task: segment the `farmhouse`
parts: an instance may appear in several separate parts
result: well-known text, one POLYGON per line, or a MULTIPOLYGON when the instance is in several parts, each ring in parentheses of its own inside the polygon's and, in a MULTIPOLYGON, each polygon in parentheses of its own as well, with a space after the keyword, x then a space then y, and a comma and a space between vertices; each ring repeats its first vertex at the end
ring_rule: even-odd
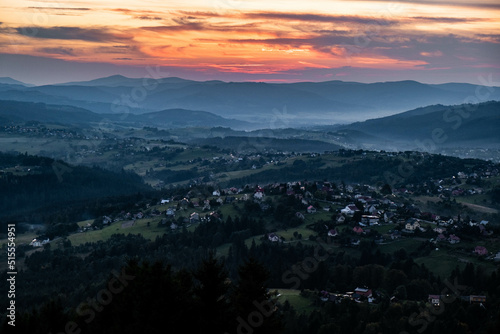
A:
POLYGON ((474 253, 478 255, 487 255, 488 253, 487 249, 485 247, 481 246, 476 246, 474 250, 474 253))
POLYGON ((341 210, 341 214, 342 213, 349 216, 353 216, 355 213, 356 212, 360 211, 354 204, 350 204, 345 207, 345 208, 341 210))
POLYGON ((316 213, 316 208, 314 206, 310 205, 307 209, 307 212, 310 213, 316 213))
POLYGON ((420 223, 415 219, 410 219, 406 222, 405 229, 409 231, 414 231, 418 228, 420 227, 420 223))
POLYGON ((451 244, 455 244, 460 242, 460 238, 457 236, 453 234, 451 234, 448 239, 449 243, 451 244))

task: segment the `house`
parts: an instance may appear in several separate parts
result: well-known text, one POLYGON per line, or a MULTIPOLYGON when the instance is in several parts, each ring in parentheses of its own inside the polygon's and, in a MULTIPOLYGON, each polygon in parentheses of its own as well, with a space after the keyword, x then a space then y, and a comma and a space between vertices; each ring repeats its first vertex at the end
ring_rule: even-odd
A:
POLYGON ((48 239, 42 241, 36 240, 38 239, 33 239, 29 245, 33 246, 34 247, 41 247, 46 244, 50 242, 50 240, 48 239))
POLYGON ((494 258, 494 261, 500 261, 500 252, 498 252, 494 258))
POLYGON ((376 215, 363 215, 361 219, 362 222, 366 224, 373 225, 378 225, 380 217, 376 215))
POLYGON ((410 219, 406 222, 405 229, 409 231, 414 231, 421 226, 418 220, 414 219, 410 219))
POLYGON ((354 292, 360 295, 361 296, 368 298, 372 297, 372 290, 367 288, 361 288, 357 287, 354 292))
POLYGON ((264 197, 264 193, 261 191, 259 191, 255 193, 254 196, 255 199, 260 200, 264 197))
POLYGON ((384 221, 387 223, 391 222, 391 220, 397 215, 394 212, 388 211, 384 213, 384 221))
POLYGON ((370 215, 374 215, 378 213, 378 210, 376 206, 374 205, 369 205, 366 209, 366 213, 367 211, 370 215))
POLYGON ((328 236, 333 237, 338 236, 338 231, 335 229, 331 229, 330 231, 329 229, 328 236))
POLYGON ((341 209, 341 213, 342 213, 349 216, 353 216, 355 213, 361 211, 353 204, 349 204, 343 209, 341 209))
POLYGON ((437 227, 433 229, 433 231, 439 234, 441 234, 446 231, 446 228, 444 227, 437 227))
POLYGON ((438 235, 436 240, 438 241, 442 241, 446 240, 446 238, 442 233, 438 235))
POLYGON ((161 199, 160 203, 163 204, 169 203, 171 201, 168 199, 161 199))
POLYGON ((338 214, 336 218, 336 222, 340 224, 344 223, 345 221, 345 216, 341 214, 338 214))
POLYGON ((352 239, 351 241, 351 245, 354 246, 359 246, 360 244, 360 240, 358 239, 352 239))
POLYGON ((480 295, 470 295, 470 303, 481 304, 486 302, 486 296, 480 295))
POLYGON ((199 222, 200 218, 198 213, 194 212, 190 215, 189 220, 190 221, 188 222, 193 223, 199 222))
POLYGON ((480 225, 478 226, 480 233, 481 234, 485 236, 489 234, 488 233, 484 225, 480 225))
POLYGON ((392 240, 401 238, 402 236, 400 231, 396 230, 394 230, 390 235, 390 236, 392 240))
POLYGON ((441 299, 440 295, 428 295, 428 302, 432 304, 435 307, 439 307, 440 305, 440 299, 441 299))
POLYGON ((213 196, 217 196, 217 197, 221 195, 220 190, 214 190, 212 193, 213 196))
POLYGON ((281 240, 279 236, 274 233, 270 233, 268 236, 268 240, 272 242, 280 242, 281 240))
POLYGON ((307 212, 310 213, 316 213, 316 208, 314 206, 310 205, 307 209, 307 212))
POLYGON ((324 290, 323 289, 320 293, 320 300, 324 302, 331 301, 331 302, 335 302, 337 299, 337 295, 324 290))
POLYGON ((166 216, 169 217, 174 217, 175 215, 175 210, 172 208, 170 208, 166 210, 166 216))
POLYGON ((396 212, 398 209, 398 205, 394 203, 391 203, 389 206, 389 211, 394 212, 396 212))
POLYGON ((353 229, 354 232, 358 234, 359 234, 363 233, 363 229, 359 226, 355 226, 353 229))
POLYGON ((487 249, 485 247, 481 246, 476 246, 474 252, 475 254, 480 255, 487 255, 488 253, 487 249))
POLYGON ((107 216, 103 216, 102 224, 105 225, 107 225, 111 223, 112 221, 112 219, 111 218, 107 216))
POLYGON ((457 236, 453 234, 451 234, 448 239, 448 240, 450 243, 451 244, 455 244, 460 242, 460 238, 457 236))
POLYGON ((33 246, 34 247, 41 247, 41 244, 40 240, 39 242, 36 238, 32 240, 29 245, 33 246))
POLYGON ((178 225, 174 223, 171 223, 170 227, 172 231, 173 230, 174 230, 178 228, 178 225))

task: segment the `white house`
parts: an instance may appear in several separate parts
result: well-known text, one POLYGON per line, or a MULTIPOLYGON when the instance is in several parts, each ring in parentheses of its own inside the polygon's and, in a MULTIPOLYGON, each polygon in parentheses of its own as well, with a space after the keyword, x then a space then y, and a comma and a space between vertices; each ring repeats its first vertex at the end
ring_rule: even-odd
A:
POLYGON ((405 226, 406 230, 410 231, 414 231, 418 228, 420 227, 420 223, 416 220, 411 219, 411 220, 408 221, 405 226))
POLYGON ((349 204, 343 209, 341 209, 341 213, 345 214, 349 216, 351 216, 355 214, 355 212, 361 211, 353 204, 349 204))
POLYGON ((260 200, 264 197, 264 193, 260 191, 259 191, 254 194, 254 198, 260 200))
POLYGON ((200 218, 198 213, 194 212, 190 215, 189 222, 190 220, 190 224, 191 223, 199 222, 200 218))
POLYGON ((41 247, 46 244, 50 242, 50 240, 48 239, 42 241, 36 240, 38 239, 33 239, 29 245, 33 246, 34 247, 41 247))
POLYGON ((316 208, 314 206, 310 205, 307 209, 307 212, 310 213, 316 213, 316 208))
POLYGON ((268 235, 268 240, 272 242, 277 242, 281 241, 280 237, 277 235, 273 233, 272 233, 268 235))

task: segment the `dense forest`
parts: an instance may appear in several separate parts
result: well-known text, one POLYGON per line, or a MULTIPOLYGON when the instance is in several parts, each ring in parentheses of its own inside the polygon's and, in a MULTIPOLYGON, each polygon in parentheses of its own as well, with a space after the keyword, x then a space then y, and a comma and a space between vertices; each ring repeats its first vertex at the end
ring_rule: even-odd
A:
MULTIPOLYGON (((98 167, 89 167, 70 165, 62 161, 58 161, 50 158, 21 154, 17 155, 0 153, 0 167, 2 171, 0 175, 0 218, 5 221, 10 220, 23 220, 29 217, 36 222, 46 222, 51 213, 64 211, 64 206, 73 207, 84 207, 97 200, 105 198, 130 195, 150 190, 148 186, 144 184, 141 178, 134 173, 128 172, 115 173, 98 167)), ((82 210, 76 210, 73 214, 82 212, 82 210)), ((69 209, 68 214, 73 210, 69 209)))
MULTIPOLYGON (((165 327, 175 331, 223 333, 227 332, 284 333, 325 333, 333 331, 341 333, 378 333, 421 332, 496 333, 500 325, 499 311, 500 301, 499 270, 487 276, 480 267, 469 265, 462 270, 456 269, 449 278, 442 279, 434 275, 424 266, 416 264, 403 249, 391 254, 381 254, 366 247, 360 258, 351 258, 340 252, 320 254, 325 260, 320 262, 315 270, 308 270, 304 259, 314 255, 314 247, 298 245, 294 247, 269 243, 253 244, 250 248, 238 241, 233 241, 228 258, 217 259, 206 247, 188 247, 189 235, 174 244, 174 238, 167 243, 163 238, 150 243, 141 237, 117 235, 103 244, 74 247, 66 243, 64 250, 47 249, 35 253, 26 259, 28 269, 19 274, 23 281, 18 298, 19 315, 17 325, 22 331, 31 333, 64 332, 66 326, 82 329, 82 333, 135 333, 141 329, 151 333, 161 333, 165 327), (316 309, 310 313, 298 313, 288 302, 282 303, 271 288, 290 288, 293 282, 282 276, 294 266, 302 266, 303 270, 299 286, 304 296, 319 296, 318 288, 339 291, 348 291, 360 286, 371 286, 377 295, 374 304, 360 303, 344 299, 338 303, 321 301, 315 297, 316 309), (449 295, 442 309, 435 310, 425 305, 426 295, 437 291, 449 295), (488 295, 487 307, 469 303, 459 297, 480 291, 488 295)), ((3 289, 7 278, 4 273, 1 280, 3 289)))

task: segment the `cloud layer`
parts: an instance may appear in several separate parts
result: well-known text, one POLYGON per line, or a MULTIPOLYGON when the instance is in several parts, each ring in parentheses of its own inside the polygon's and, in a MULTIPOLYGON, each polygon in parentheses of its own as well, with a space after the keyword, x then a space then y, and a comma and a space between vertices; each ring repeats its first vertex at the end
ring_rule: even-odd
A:
POLYGON ((430 81, 443 81, 443 72, 454 76, 459 73, 470 82, 472 75, 484 71, 498 73, 500 48, 500 3, 487 0, 471 3, 463 1, 450 1, 404 0, 397 4, 375 0, 324 2, 325 8, 308 9, 298 2, 290 1, 290 10, 282 10, 278 2, 274 11, 271 3, 258 0, 246 2, 221 0, 212 6, 197 6, 203 2, 187 0, 183 6, 151 5, 145 10, 138 2, 124 2, 124 8, 115 8, 105 3, 95 7, 83 0, 76 7, 48 6, 28 6, 21 9, 14 7, 0 15, 0 46, 3 53, 13 53, 55 58, 70 61, 106 63, 137 67, 153 64, 171 68, 181 68, 201 75, 223 73, 238 78, 245 74, 252 80, 259 75, 264 80, 296 80, 302 72, 305 80, 324 80, 327 72, 335 76, 362 70, 372 73, 383 71, 405 71, 411 79, 426 73, 430 81), (338 9, 326 7, 334 2, 338 9))

